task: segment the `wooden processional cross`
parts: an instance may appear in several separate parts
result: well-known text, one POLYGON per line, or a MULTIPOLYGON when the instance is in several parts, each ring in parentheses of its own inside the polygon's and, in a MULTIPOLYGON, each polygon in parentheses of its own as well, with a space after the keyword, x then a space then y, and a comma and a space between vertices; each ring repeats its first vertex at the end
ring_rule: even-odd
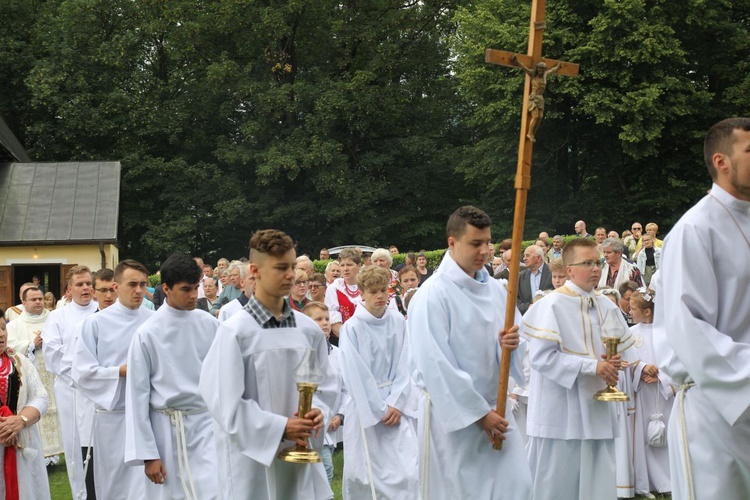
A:
MULTIPOLYGON (((578 76, 579 65, 544 58, 541 56, 543 34, 545 27, 545 0, 532 0, 528 54, 519 54, 491 49, 486 49, 485 62, 505 66, 523 69, 526 74, 515 185, 516 193, 511 253, 513 257, 509 273, 508 295, 504 330, 508 330, 515 324, 515 316, 519 275, 521 243, 523 238, 527 195, 531 182, 531 170, 533 147, 536 132, 543 118, 544 106, 544 94, 547 76, 552 73, 568 76, 578 76)), ((497 413, 505 417, 511 354, 509 350, 503 348, 497 399, 497 413)), ((502 447, 502 440, 498 439, 493 440, 493 447, 499 451, 502 447)))

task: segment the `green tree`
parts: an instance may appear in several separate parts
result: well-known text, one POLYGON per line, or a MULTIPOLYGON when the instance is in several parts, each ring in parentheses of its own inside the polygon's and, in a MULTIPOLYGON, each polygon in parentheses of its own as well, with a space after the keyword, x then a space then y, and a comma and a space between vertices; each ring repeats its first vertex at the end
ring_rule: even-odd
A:
MULTIPOLYGON (((700 139, 708 127, 718 119, 747 110, 747 99, 740 89, 747 88, 748 2, 712 2, 665 0, 574 0, 548 3, 544 56, 580 63, 582 75, 575 79, 551 77, 546 114, 535 150, 527 224, 527 236, 541 229, 565 232, 581 217, 592 223, 625 227, 634 219, 649 219, 670 224, 705 191, 709 181, 701 164, 700 139)), ((525 52, 529 11, 528 4, 502 0, 486 0, 459 10, 456 17, 459 29, 455 47, 458 58, 456 74, 461 83, 461 94, 471 106, 467 121, 476 138, 462 167, 468 177, 487 176, 494 170, 501 188, 509 193, 509 197, 493 197, 486 202, 496 212, 511 214, 511 179, 515 170, 517 137, 520 120, 522 77, 517 70, 486 66, 481 61, 485 46, 525 52)))

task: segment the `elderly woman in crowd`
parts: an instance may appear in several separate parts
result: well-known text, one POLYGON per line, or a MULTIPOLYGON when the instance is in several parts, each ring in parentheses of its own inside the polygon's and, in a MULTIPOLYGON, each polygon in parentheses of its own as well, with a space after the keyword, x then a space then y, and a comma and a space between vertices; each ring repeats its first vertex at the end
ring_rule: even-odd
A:
POLYGON ((601 250, 604 257, 605 263, 599 283, 597 288, 602 288, 607 286, 618 289, 621 284, 629 280, 638 284, 638 286, 644 286, 640 271, 637 266, 629 262, 623 258, 624 247, 622 242, 618 240, 607 238, 601 243, 601 250))
POLYGON ((8 347, 6 322, 0 309, 0 418, 0 443, 4 448, 4 452, 0 454, 0 468, 3 472, 0 482, 0 497, 42 500, 50 499, 50 493, 41 439, 36 425, 48 408, 48 397, 34 366, 27 358, 8 347))
POLYGON ((371 261, 373 265, 386 269, 390 274, 390 278, 388 290, 389 307, 396 309, 403 313, 400 296, 402 292, 397 272, 391 269, 393 259, 389 250, 382 248, 377 248, 372 254, 371 261))
POLYGON ((326 266, 325 270, 325 274, 326 280, 328 285, 332 284, 335 280, 341 276, 341 270, 340 263, 336 260, 329 262, 326 266))

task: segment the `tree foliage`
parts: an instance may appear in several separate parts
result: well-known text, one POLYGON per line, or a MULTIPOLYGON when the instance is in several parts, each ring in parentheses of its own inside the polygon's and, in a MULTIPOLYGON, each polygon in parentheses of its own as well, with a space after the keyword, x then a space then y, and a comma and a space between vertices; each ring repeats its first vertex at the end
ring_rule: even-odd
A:
MULTIPOLYGON (((121 255, 157 264, 173 250, 189 251, 212 259, 245 255, 250 232, 263 227, 282 227, 298 241, 303 252, 345 243, 391 244, 410 249, 442 247, 445 217, 461 203, 477 203, 493 215, 496 234, 510 234, 523 76, 520 71, 484 64, 485 47, 526 52, 529 3, 512 0, 291 0, 249 0, 222 2, 199 0, 0 0, 4 23, 0 31, 0 111, 37 160, 121 160, 122 166, 121 255)), ((545 56, 580 63, 580 78, 550 77, 546 113, 536 148, 526 230, 567 232, 575 219, 622 228, 635 218, 671 224, 708 186, 700 161, 700 138, 709 125, 723 117, 748 113, 750 2, 722 0, 548 0, 545 56)))
MULTIPOLYGON (((544 56, 579 63, 582 71, 578 79, 550 76, 546 112, 535 153, 527 219, 527 233, 542 229, 565 233, 579 218, 610 227, 626 227, 634 219, 654 220, 668 227, 706 190, 709 180, 702 162, 701 138, 709 126, 724 117, 748 114, 750 102, 741 89, 747 89, 749 3, 745 1, 659 0, 550 0, 547 4, 544 56)), ((486 177, 499 170, 498 187, 506 196, 488 198, 483 204, 509 217, 501 229, 509 232, 512 204, 511 181, 515 168, 523 76, 516 70, 479 64, 485 46, 525 52, 530 5, 509 0, 486 0, 461 8, 456 15, 459 29, 455 39, 461 95, 471 108, 466 123, 472 130, 473 141, 461 169, 469 176, 486 177)))

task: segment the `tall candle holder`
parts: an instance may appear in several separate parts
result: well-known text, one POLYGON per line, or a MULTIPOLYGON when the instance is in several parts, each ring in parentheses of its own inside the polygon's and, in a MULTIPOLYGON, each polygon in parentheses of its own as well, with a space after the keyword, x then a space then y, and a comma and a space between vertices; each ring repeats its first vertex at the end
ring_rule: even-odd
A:
MULTIPOLYGON (((598 401, 611 402, 618 402, 629 401, 628 395, 618 389, 613 385, 609 385, 605 388, 595 393, 593 398, 598 401)), ((606 348, 607 357, 607 361, 617 354, 617 349, 620 342, 620 339, 616 337, 602 337, 602 340, 606 348)))
MULTIPOLYGON (((298 418, 302 418, 311 411, 313 395, 322 379, 322 375, 317 363, 317 356, 315 352, 307 349, 295 372, 296 383, 299 394, 298 413, 298 418)), ((305 446, 299 444, 283 449, 278 453, 277 458, 285 462, 301 464, 305 464, 321 462, 321 456, 313 449, 309 447, 308 439, 305 439, 305 446)))
MULTIPOLYGON (((606 349, 606 360, 609 362, 618 352, 618 346, 627 330, 623 323, 619 310, 610 310, 604 319, 601 326, 602 336, 602 340, 606 349)), ((621 391, 614 385, 609 384, 606 388, 594 394, 593 399, 605 402, 618 402, 629 401, 628 395, 621 391)))

